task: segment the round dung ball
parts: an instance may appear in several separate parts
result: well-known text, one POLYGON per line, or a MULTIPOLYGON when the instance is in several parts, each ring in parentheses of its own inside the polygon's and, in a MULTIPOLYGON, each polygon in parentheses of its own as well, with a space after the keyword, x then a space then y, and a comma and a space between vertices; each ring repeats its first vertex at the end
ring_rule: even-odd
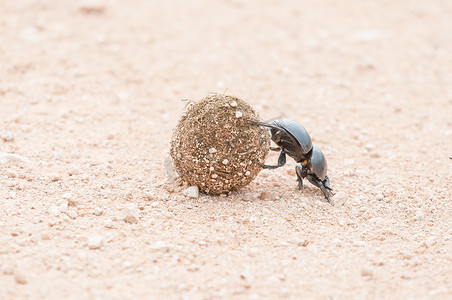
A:
POLYGON ((251 122, 248 120, 260 121, 259 116, 249 104, 242 100, 232 96, 217 94, 212 94, 196 103, 190 102, 181 117, 173 133, 170 152, 176 170, 182 179, 191 185, 195 185, 208 194, 227 194, 249 184, 258 174, 262 168, 256 162, 263 164, 269 151, 270 137, 266 129, 251 122))

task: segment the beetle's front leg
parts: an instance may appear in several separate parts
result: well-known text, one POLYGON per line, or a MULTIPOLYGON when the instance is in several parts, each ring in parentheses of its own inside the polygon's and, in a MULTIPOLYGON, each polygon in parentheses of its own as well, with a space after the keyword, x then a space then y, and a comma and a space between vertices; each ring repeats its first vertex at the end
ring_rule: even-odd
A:
POLYGON ((278 164, 276 165, 267 165, 261 164, 257 162, 254 162, 263 168, 264 169, 275 169, 284 166, 286 162, 286 153, 282 150, 278 159, 278 164))
POLYGON ((324 185, 326 189, 328 189, 331 194, 334 195, 332 191, 332 190, 328 176, 326 175, 324 180, 323 181, 323 185, 324 185))
POLYGON ((323 182, 318 178, 317 177, 312 175, 308 175, 307 177, 310 182, 314 185, 320 188, 328 202, 329 203, 331 203, 329 195, 328 189, 324 186, 324 182, 323 182))

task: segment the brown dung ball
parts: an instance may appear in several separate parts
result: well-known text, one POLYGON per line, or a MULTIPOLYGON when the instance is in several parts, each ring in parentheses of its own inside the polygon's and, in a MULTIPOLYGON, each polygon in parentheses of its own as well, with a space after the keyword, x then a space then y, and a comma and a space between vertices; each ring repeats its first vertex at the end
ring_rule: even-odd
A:
POLYGON ((191 185, 196 185, 203 191, 210 194, 216 194, 229 193, 249 184, 258 174, 262 168, 254 162, 264 163, 269 150, 270 138, 266 129, 246 120, 260 121, 259 117, 252 107, 244 101, 235 97, 218 94, 213 94, 196 103, 190 102, 180 119, 173 133, 170 152, 176 170, 180 177, 191 185))

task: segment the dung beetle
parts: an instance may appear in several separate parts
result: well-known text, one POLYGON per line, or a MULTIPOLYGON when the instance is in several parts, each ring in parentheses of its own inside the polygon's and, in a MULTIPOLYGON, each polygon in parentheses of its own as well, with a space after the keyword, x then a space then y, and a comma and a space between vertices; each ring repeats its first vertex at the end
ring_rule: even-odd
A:
POLYGON ((269 128, 272 141, 279 147, 269 147, 274 151, 281 151, 279 156, 277 165, 266 165, 255 162, 264 169, 275 169, 283 166, 286 162, 286 154, 295 160, 297 164, 295 168, 297 176, 298 186, 299 191, 303 185, 302 179, 305 178, 314 185, 320 188, 324 194, 328 202, 330 202, 329 194, 333 194, 327 174, 327 161, 323 154, 317 146, 313 145, 310 136, 304 127, 300 124, 292 120, 286 119, 276 119, 272 124, 248 120, 252 123, 269 128))

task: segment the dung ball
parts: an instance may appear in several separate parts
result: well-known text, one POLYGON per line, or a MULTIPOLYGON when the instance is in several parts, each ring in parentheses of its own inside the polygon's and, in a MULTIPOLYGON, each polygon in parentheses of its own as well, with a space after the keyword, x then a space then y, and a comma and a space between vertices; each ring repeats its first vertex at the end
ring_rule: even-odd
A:
POLYGON ((176 127, 172 136, 170 152, 176 171, 182 179, 191 185, 195 185, 208 194, 227 194, 249 184, 260 172, 261 168, 256 162, 263 164, 268 153, 270 144, 270 137, 266 129, 247 120, 260 121, 259 116, 249 104, 238 98, 229 95, 213 94, 206 97, 197 103, 189 102, 176 127))

